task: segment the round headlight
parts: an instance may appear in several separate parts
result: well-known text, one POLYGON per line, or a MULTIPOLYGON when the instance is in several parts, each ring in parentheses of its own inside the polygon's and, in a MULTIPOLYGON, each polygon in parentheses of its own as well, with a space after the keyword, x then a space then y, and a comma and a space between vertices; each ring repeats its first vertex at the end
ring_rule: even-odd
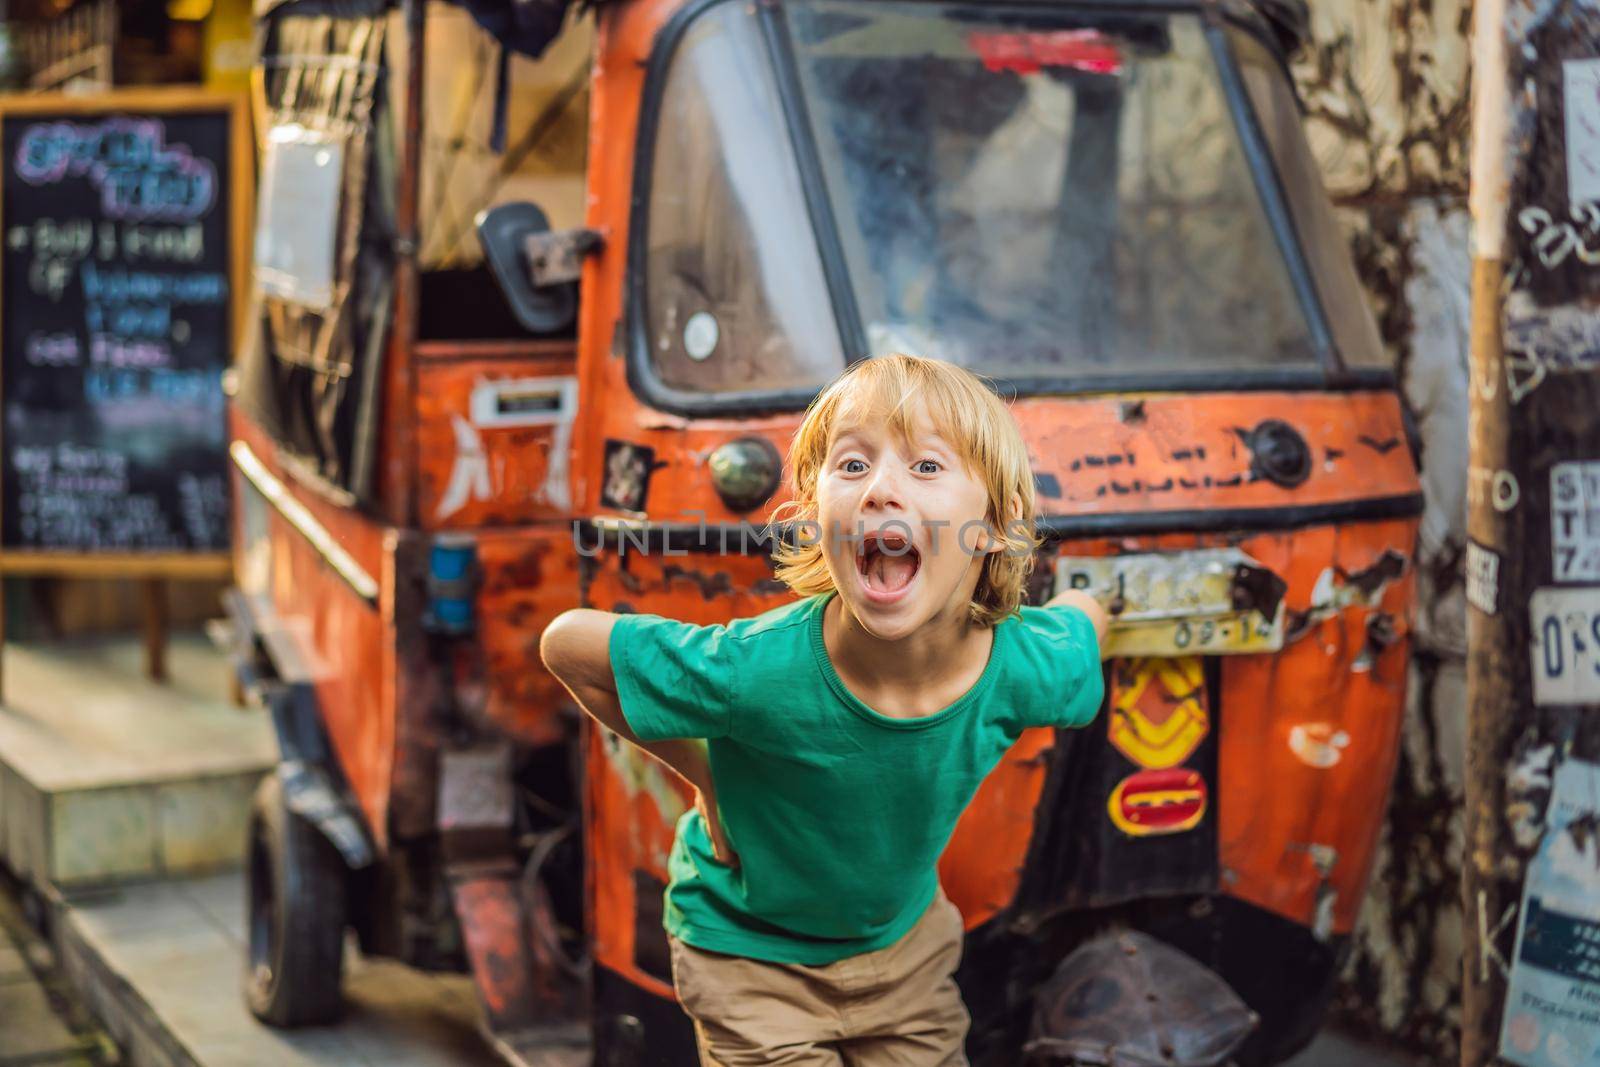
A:
POLYGON ((1252 453, 1252 466, 1258 475, 1286 488, 1293 488, 1306 481, 1311 472, 1312 463, 1310 450, 1304 438, 1289 423, 1276 419, 1266 419, 1242 437, 1252 453))
POLYGON ((764 438, 746 437, 723 443, 710 454, 708 461, 713 487, 728 509, 735 512, 746 512, 763 504, 777 489, 781 475, 782 459, 775 445, 764 438))

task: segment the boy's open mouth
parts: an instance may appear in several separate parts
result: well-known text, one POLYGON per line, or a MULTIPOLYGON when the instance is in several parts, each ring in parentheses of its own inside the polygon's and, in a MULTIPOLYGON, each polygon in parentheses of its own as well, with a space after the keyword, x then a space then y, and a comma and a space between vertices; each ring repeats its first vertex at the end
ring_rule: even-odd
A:
POLYGON ((858 548, 856 559, 858 569, 868 590, 882 595, 892 595, 900 592, 910 585, 920 566, 919 552, 904 534, 891 531, 877 531, 865 534, 858 548))

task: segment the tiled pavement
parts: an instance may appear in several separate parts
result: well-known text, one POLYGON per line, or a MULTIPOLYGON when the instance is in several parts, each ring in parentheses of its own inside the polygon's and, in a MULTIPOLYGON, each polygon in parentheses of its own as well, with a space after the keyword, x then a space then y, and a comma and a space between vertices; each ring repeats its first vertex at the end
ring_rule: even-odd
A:
POLYGON ((94 1067, 114 1061, 116 1050, 68 990, 62 976, 54 970, 51 952, 25 920, 12 885, 0 880, 0 1067, 94 1067))

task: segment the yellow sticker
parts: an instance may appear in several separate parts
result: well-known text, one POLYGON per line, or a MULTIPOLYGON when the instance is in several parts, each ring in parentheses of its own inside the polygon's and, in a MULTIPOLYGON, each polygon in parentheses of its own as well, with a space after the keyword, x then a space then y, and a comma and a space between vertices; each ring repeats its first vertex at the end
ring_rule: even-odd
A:
POLYGON ((1149 657, 1117 662, 1113 677, 1114 693, 1108 727, 1110 742, 1134 763, 1146 769, 1163 769, 1177 766, 1193 753, 1209 732, 1209 718, 1202 660, 1198 657, 1167 658, 1149 657))

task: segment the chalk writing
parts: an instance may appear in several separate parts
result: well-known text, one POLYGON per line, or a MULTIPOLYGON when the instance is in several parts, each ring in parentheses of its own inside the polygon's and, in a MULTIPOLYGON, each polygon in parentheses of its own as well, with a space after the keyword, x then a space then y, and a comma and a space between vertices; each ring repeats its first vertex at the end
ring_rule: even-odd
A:
POLYGON ((229 487, 223 460, 226 437, 221 376, 231 357, 229 219, 222 196, 228 174, 228 115, 220 112, 164 116, 11 117, 0 122, 0 217, 6 221, 0 236, 0 325, 3 422, 0 426, 0 544, 12 548, 117 552, 217 550, 228 544, 229 487))
POLYGON ((1505 352, 1505 375, 1512 403, 1518 403, 1541 384, 1549 374, 1588 370, 1600 365, 1600 313, 1579 305, 1565 305, 1546 309, 1537 307, 1531 295, 1524 290, 1511 293, 1506 300, 1503 331, 1503 345, 1505 352))
POLYGON ((1600 264, 1600 244, 1591 247, 1591 240, 1600 242, 1600 204, 1590 202, 1573 205, 1568 211, 1568 221, 1557 221, 1544 207, 1525 207, 1517 216, 1519 226, 1533 238, 1532 248, 1542 266, 1550 270, 1559 266, 1570 256, 1587 265, 1600 264))
POLYGON ((1471 467, 1468 471, 1468 498, 1470 504, 1481 503, 1486 497, 1496 511, 1509 512, 1520 502, 1520 486, 1514 474, 1507 470, 1490 470, 1479 467, 1471 467))
POLYGON ((216 166, 209 160, 195 157, 186 144, 166 144, 166 127, 162 119, 111 118, 87 123, 62 121, 32 124, 23 133, 14 155, 15 174, 30 185, 49 185, 71 178, 85 178, 100 192, 102 213, 109 219, 195 219, 210 211, 217 194, 216 166))

